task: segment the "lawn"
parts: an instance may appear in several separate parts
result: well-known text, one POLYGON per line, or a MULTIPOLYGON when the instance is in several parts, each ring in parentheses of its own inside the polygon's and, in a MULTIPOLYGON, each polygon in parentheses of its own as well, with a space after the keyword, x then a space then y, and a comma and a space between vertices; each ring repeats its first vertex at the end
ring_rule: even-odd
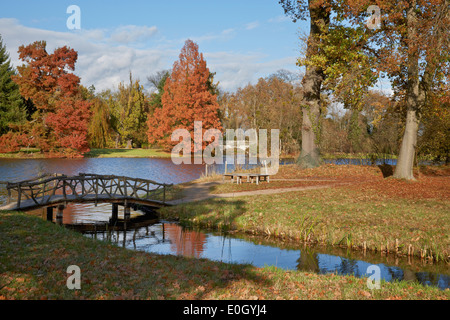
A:
MULTIPOLYGON (((137 148, 133 149, 92 149, 88 152, 84 154, 84 157, 95 158, 171 158, 171 153, 158 149, 144 149, 137 148)), ((30 149, 23 148, 18 152, 0 153, 0 158, 25 159, 34 158, 32 159, 51 158, 55 157, 55 154, 46 153, 42 153, 37 149, 30 148, 30 149)), ((61 155, 56 155, 56 157, 61 157, 61 155)))
MULTIPOLYGON (((212 199, 161 209, 164 218, 177 218, 186 223, 214 229, 228 229, 298 241, 348 247, 354 249, 414 256, 431 261, 449 261, 450 247, 449 235, 450 225, 450 179, 447 167, 440 170, 421 170, 427 174, 419 172, 420 178, 412 183, 391 178, 385 178, 378 167, 346 166, 335 166, 329 165, 317 169, 299 170, 292 166, 285 167, 278 173, 278 177, 334 179, 348 184, 323 189, 299 191, 277 194, 239 197, 238 191, 259 190, 255 184, 225 184, 214 188, 213 193, 228 192, 235 192, 236 197, 225 199, 212 199)), ((281 183, 271 184, 261 183, 259 191, 271 186, 279 188, 281 183)), ((292 187, 296 182, 286 183, 285 187, 292 187)))
POLYGON ((98 158, 170 158, 171 154, 160 149, 142 149, 91 149, 87 154, 86 152, 85 157, 98 158))
POLYGON ((272 267, 258 268, 248 265, 231 264, 174 256, 164 256, 125 249, 106 242, 87 238, 80 234, 27 214, 14 212, 0 212, 0 299, 157 299, 196 299, 200 300, 213 299, 260 299, 264 300, 287 299, 437 299, 449 300, 450 291, 406 282, 381 283, 381 289, 368 289, 366 279, 351 276, 321 275, 298 271, 286 271, 272 267), (66 285, 68 277, 67 268, 72 265, 79 266, 81 273, 81 290, 69 290, 66 285))

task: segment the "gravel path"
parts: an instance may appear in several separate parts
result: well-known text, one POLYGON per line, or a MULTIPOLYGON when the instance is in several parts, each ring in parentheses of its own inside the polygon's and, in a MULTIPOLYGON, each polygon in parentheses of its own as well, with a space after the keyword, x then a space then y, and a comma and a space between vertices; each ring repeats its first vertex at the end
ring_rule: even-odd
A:
MULTIPOLYGON (((261 190, 228 193, 214 194, 210 194, 210 188, 217 185, 221 185, 221 182, 205 182, 203 183, 196 183, 191 185, 187 187, 183 190, 184 198, 171 201, 167 202, 172 205, 176 205, 198 201, 215 198, 229 198, 247 196, 265 195, 270 194, 275 194, 298 191, 310 190, 319 189, 323 189, 343 185, 352 184, 351 182, 343 183, 335 183, 326 185, 298 187, 265 189, 261 190)), ((290 179, 286 179, 286 181, 290 181, 290 179)), ((335 181, 334 179, 329 181, 335 181)), ((304 180, 307 181, 312 181, 310 180, 304 180)))

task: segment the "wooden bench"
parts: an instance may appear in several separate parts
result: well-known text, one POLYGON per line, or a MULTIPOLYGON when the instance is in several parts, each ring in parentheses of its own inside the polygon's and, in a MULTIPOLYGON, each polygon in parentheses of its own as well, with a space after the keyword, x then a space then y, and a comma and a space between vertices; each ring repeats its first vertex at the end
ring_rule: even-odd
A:
POLYGON ((223 177, 223 182, 225 179, 225 177, 230 177, 234 184, 235 178, 237 184, 241 184, 242 182, 242 178, 246 177, 248 182, 252 181, 251 182, 252 184, 255 179, 257 186, 259 182, 263 180, 268 182, 269 184, 270 182, 270 175, 266 174, 248 173, 232 173, 228 174, 224 174, 223 177))

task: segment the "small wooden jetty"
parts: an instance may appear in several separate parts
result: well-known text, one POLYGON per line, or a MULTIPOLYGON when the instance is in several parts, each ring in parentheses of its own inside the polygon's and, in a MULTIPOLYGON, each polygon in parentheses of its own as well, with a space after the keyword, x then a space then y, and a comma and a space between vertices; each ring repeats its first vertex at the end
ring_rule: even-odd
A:
POLYGON ((111 175, 102 175, 81 173, 76 176, 69 176, 61 174, 44 175, 34 179, 13 183, 7 182, 8 202, 0 210, 14 210, 27 211, 42 208, 47 208, 47 219, 53 216, 53 209, 57 208, 57 219, 62 219, 64 207, 69 203, 112 203, 112 221, 118 218, 118 205, 124 206, 124 214, 125 220, 129 219, 131 205, 139 205, 156 208, 170 205, 166 201, 166 192, 174 185, 161 183, 150 180, 111 175))

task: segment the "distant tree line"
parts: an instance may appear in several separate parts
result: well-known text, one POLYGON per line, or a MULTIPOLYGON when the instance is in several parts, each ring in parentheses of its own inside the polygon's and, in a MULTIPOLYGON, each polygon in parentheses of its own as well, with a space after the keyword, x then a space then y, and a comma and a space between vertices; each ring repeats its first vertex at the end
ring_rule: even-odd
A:
MULTIPOLYGON (((49 155, 60 156, 80 156, 91 148, 162 148, 168 151, 178 142, 171 141, 171 133, 176 129, 186 129, 192 133, 194 121, 203 121, 203 129, 216 128, 223 132, 227 129, 279 129, 282 155, 298 156, 299 164, 307 167, 317 165, 324 154, 350 153, 401 155, 406 133, 410 134, 411 107, 408 98, 407 66, 390 70, 380 58, 384 51, 375 54, 369 45, 375 35, 364 28, 344 25, 338 19, 344 13, 341 2, 316 2, 279 1, 294 20, 313 16, 311 34, 304 39, 305 55, 299 61, 299 66, 306 66, 304 74, 280 70, 232 92, 223 91, 214 80, 215 73, 210 71, 198 45, 191 40, 187 40, 172 68, 151 73, 144 83, 130 75, 114 89, 97 92, 94 86, 84 87, 73 73, 77 59, 77 51, 63 46, 48 54, 44 40, 19 48, 19 56, 23 63, 16 71, 11 65, 8 53, 0 37, 0 152, 16 152, 26 148, 35 148, 49 155), (378 78, 378 69, 383 70, 393 79, 394 94, 390 96, 382 92, 369 89, 378 78), (337 11, 336 19, 331 17, 325 9, 337 11)), ((414 147, 415 156, 425 156, 432 160, 449 162, 450 122, 448 80, 439 77, 432 81, 426 78, 426 101, 419 109, 420 121, 417 127, 417 141, 414 147)), ((440 55, 435 64, 439 66, 436 72, 448 77, 446 66, 440 55)), ((345 7, 347 19, 356 19, 357 14, 345 7)))

